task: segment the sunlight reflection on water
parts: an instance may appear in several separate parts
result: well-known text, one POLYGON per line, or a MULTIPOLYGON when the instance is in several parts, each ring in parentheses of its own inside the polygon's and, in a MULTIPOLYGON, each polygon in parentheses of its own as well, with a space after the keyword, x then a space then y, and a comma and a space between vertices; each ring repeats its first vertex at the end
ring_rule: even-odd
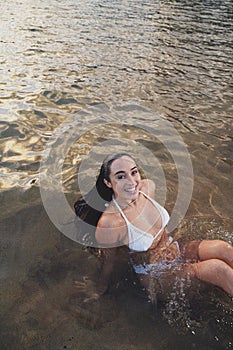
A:
MULTIPOLYGON (((197 238, 222 238, 232 243, 232 150, 232 50, 229 39, 232 35, 231 4, 230 0, 218 1, 136 1, 95 1, 91 0, 41 1, 37 4, 30 0, 1 3, 2 19, 0 25, 0 112, 1 116, 0 129, 1 140, 0 149, 1 168, 0 172, 2 245, 1 249, 2 275, 6 284, 4 291, 4 312, 11 311, 6 318, 9 328, 14 330, 11 340, 5 327, 3 332, 4 346, 8 350, 21 339, 21 348, 47 344, 47 349, 64 346, 71 339, 69 343, 75 349, 73 334, 78 334, 84 348, 94 349, 97 343, 106 344, 105 349, 141 349, 140 335, 145 340, 142 347, 150 349, 161 340, 161 348, 190 348, 207 349, 209 345, 216 349, 231 349, 232 307, 225 296, 209 294, 210 300, 208 305, 200 305, 200 310, 207 316, 201 319, 201 314, 190 315, 188 308, 186 316, 197 320, 195 338, 189 329, 184 337, 177 337, 160 316, 156 324, 151 322, 147 311, 129 290, 128 297, 118 296, 117 304, 122 313, 117 319, 117 310, 112 320, 105 308, 107 304, 112 309, 116 301, 107 299, 102 320, 102 327, 98 337, 92 340, 92 330, 87 330, 88 319, 91 325, 91 312, 79 304, 79 316, 83 320, 83 328, 68 316, 63 302, 67 297, 73 277, 77 278, 96 270, 95 263, 77 247, 60 235, 48 220, 43 210, 39 193, 39 172, 41 159, 46 153, 46 145, 63 121, 79 118, 80 140, 71 147, 66 157, 62 171, 64 191, 71 205, 78 195, 77 182, 77 170, 94 146, 99 145, 111 135, 120 140, 126 136, 131 140, 140 142, 152 152, 165 172, 168 185, 166 206, 171 211, 178 191, 176 170, 171 158, 162 148, 158 141, 138 132, 133 126, 134 121, 154 126, 154 122, 140 115, 140 108, 144 107, 170 122, 183 138, 192 159, 194 172, 194 191, 189 209, 176 234, 186 240, 197 238), (78 118, 80 112, 90 107, 102 109, 104 119, 109 119, 109 111, 120 110, 128 118, 131 105, 137 105, 139 113, 129 120, 132 126, 122 131, 115 126, 86 132, 86 127, 93 116, 84 113, 78 118), (115 336, 107 337, 106 332, 112 335, 109 318, 123 341, 119 346, 115 336), (137 341, 131 328, 133 321, 138 333, 137 341), (59 319, 70 325, 61 330, 59 319), (144 325, 140 324, 136 306, 141 313, 144 325), (54 306, 53 294, 59 302, 54 306), (56 327, 47 334, 53 323, 56 327), (124 331, 119 327, 124 323, 124 331)), ((164 309, 169 322, 175 320, 172 306, 167 305, 164 309)), ((98 325, 98 313, 95 309, 94 323, 98 325)), ((91 164, 88 175, 94 177, 94 170, 91 164)), ((162 186, 158 178, 156 186, 162 186)))

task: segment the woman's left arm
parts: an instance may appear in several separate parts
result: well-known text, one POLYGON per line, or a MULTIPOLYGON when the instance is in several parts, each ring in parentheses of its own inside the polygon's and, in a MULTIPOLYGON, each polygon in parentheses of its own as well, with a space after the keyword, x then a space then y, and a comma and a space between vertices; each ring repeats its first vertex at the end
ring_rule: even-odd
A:
POLYGON ((102 261, 99 279, 97 285, 97 294, 100 296, 104 294, 107 290, 108 289, 111 278, 112 273, 115 265, 117 252, 117 248, 104 248, 106 249, 102 249, 102 258, 101 256, 102 261))

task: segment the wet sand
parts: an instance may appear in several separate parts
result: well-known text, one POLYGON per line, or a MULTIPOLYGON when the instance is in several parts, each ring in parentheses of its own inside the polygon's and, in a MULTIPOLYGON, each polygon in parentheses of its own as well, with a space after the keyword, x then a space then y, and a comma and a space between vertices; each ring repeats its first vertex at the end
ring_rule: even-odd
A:
MULTIPOLYGON (((135 282, 122 280, 97 302, 89 303, 83 302, 98 278, 98 264, 96 258, 77 243, 67 238, 56 230, 50 222, 42 206, 38 205, 30 209, 26 208, 18 212, 12 217, 7 218, 1 222, 1 233, 7 229, 8 244, 2 256, 2 265, 5 275, 1 282, 1 349, 11 350, 16 349, 98 349, 134 350, 145 349, 163 349, 187 349, 191 346, 201 349, 227 349, 231 340, 232 320, 233 312, 230 298, 217 288, 212 288, 198 292, 195 300, 191 303, 181 296, 166 303, 159 303, 156 307, 151 304, 135 282), (76 289, 75 281, 83 284, 83 289, 76 289), (214 339, 219 336, 219 343, 214 339)), ((197 230, 200 235, 209 227, 209 233, 214 235, 214 224, 207 219, 202 221, 192 218, 192 224, 188 219, 184 221, 177 235, 190 229, 197 230)), ((217 231, 219 235, 219 222, 217 231)))

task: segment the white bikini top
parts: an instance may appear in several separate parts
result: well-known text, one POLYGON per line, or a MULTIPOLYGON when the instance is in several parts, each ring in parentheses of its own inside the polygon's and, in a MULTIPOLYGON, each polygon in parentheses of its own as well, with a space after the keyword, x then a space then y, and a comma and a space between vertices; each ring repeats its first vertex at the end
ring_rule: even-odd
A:
POLYGON ((170 218, 168 213, 165 208, 164 208, 158 203, 143 192, 139 191, 141 193, 149 200, 151 201, 151 202, 156 208, 158 210, 161 217, 162 224, 160 229, 153 237, 153 235, 142 230, 134 226, 127 218, 117 202, 113 196, 113 201, 116 206, 121 214, 126 223, 128 232, 129 246, 130 250, 141 252, 146 251, 149 249, 153 242, 165 228, 170 218))

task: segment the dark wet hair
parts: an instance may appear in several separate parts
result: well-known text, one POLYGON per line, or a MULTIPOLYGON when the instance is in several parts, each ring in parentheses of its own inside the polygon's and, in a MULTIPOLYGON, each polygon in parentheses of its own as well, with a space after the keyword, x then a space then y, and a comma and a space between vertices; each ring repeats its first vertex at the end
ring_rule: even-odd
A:
MULTIPOLYGON (((113 194, 113 190, 104 183, 105 178, 109 183, 110 181, 111 164, 116 160, 124 156, 126 156, 134 160, 128 153, 116 153, 105 158, 103 162, 96 180, 96 184, 84 198, 81 198, 75 202, 74 207, 76 214, 77 234, 76 238, 78 242, 82 243, 83 247, 97 258, 100 264, 100 270, 104 269, 105 264, 109 264, 109 259, 114 259, 116 252, 113 253, 113 258, 112 257, 111 249, 99 248, 95 238, 95 233, 98 222, 108 203, 111 202, 113 194)), ((129 279, 128 268, 130 265, 128 261, 129 255, 125 255, 125 246, 121 247, 117 247, 118 255, 118 263, 124 256, 123 262, 117 270, 115 267, 115 275, 118 284, 121 281, 126 279, 122 277, 122 270, 125 274, 127 268, 127 280, 129 279), (125 256, 127 257, 127 261, 125 260, 125 256)))
POLYGON ((105 158, 100 169, 99 175, 97 177, 96 184, 85 197, 80 199, 75 202, 74 207, 76 215, 82 220, 87 223, 95 227, 96 227, 100 218, 102 214, 106 208, 106 204, 112 201, 113 190, 105 185, 104 180, 105 178, 109 183, 110 181, 111 164, 116 160, 125 156, 129 157, 133 159, 129 154, 125 153, 116 153, 105 158))

